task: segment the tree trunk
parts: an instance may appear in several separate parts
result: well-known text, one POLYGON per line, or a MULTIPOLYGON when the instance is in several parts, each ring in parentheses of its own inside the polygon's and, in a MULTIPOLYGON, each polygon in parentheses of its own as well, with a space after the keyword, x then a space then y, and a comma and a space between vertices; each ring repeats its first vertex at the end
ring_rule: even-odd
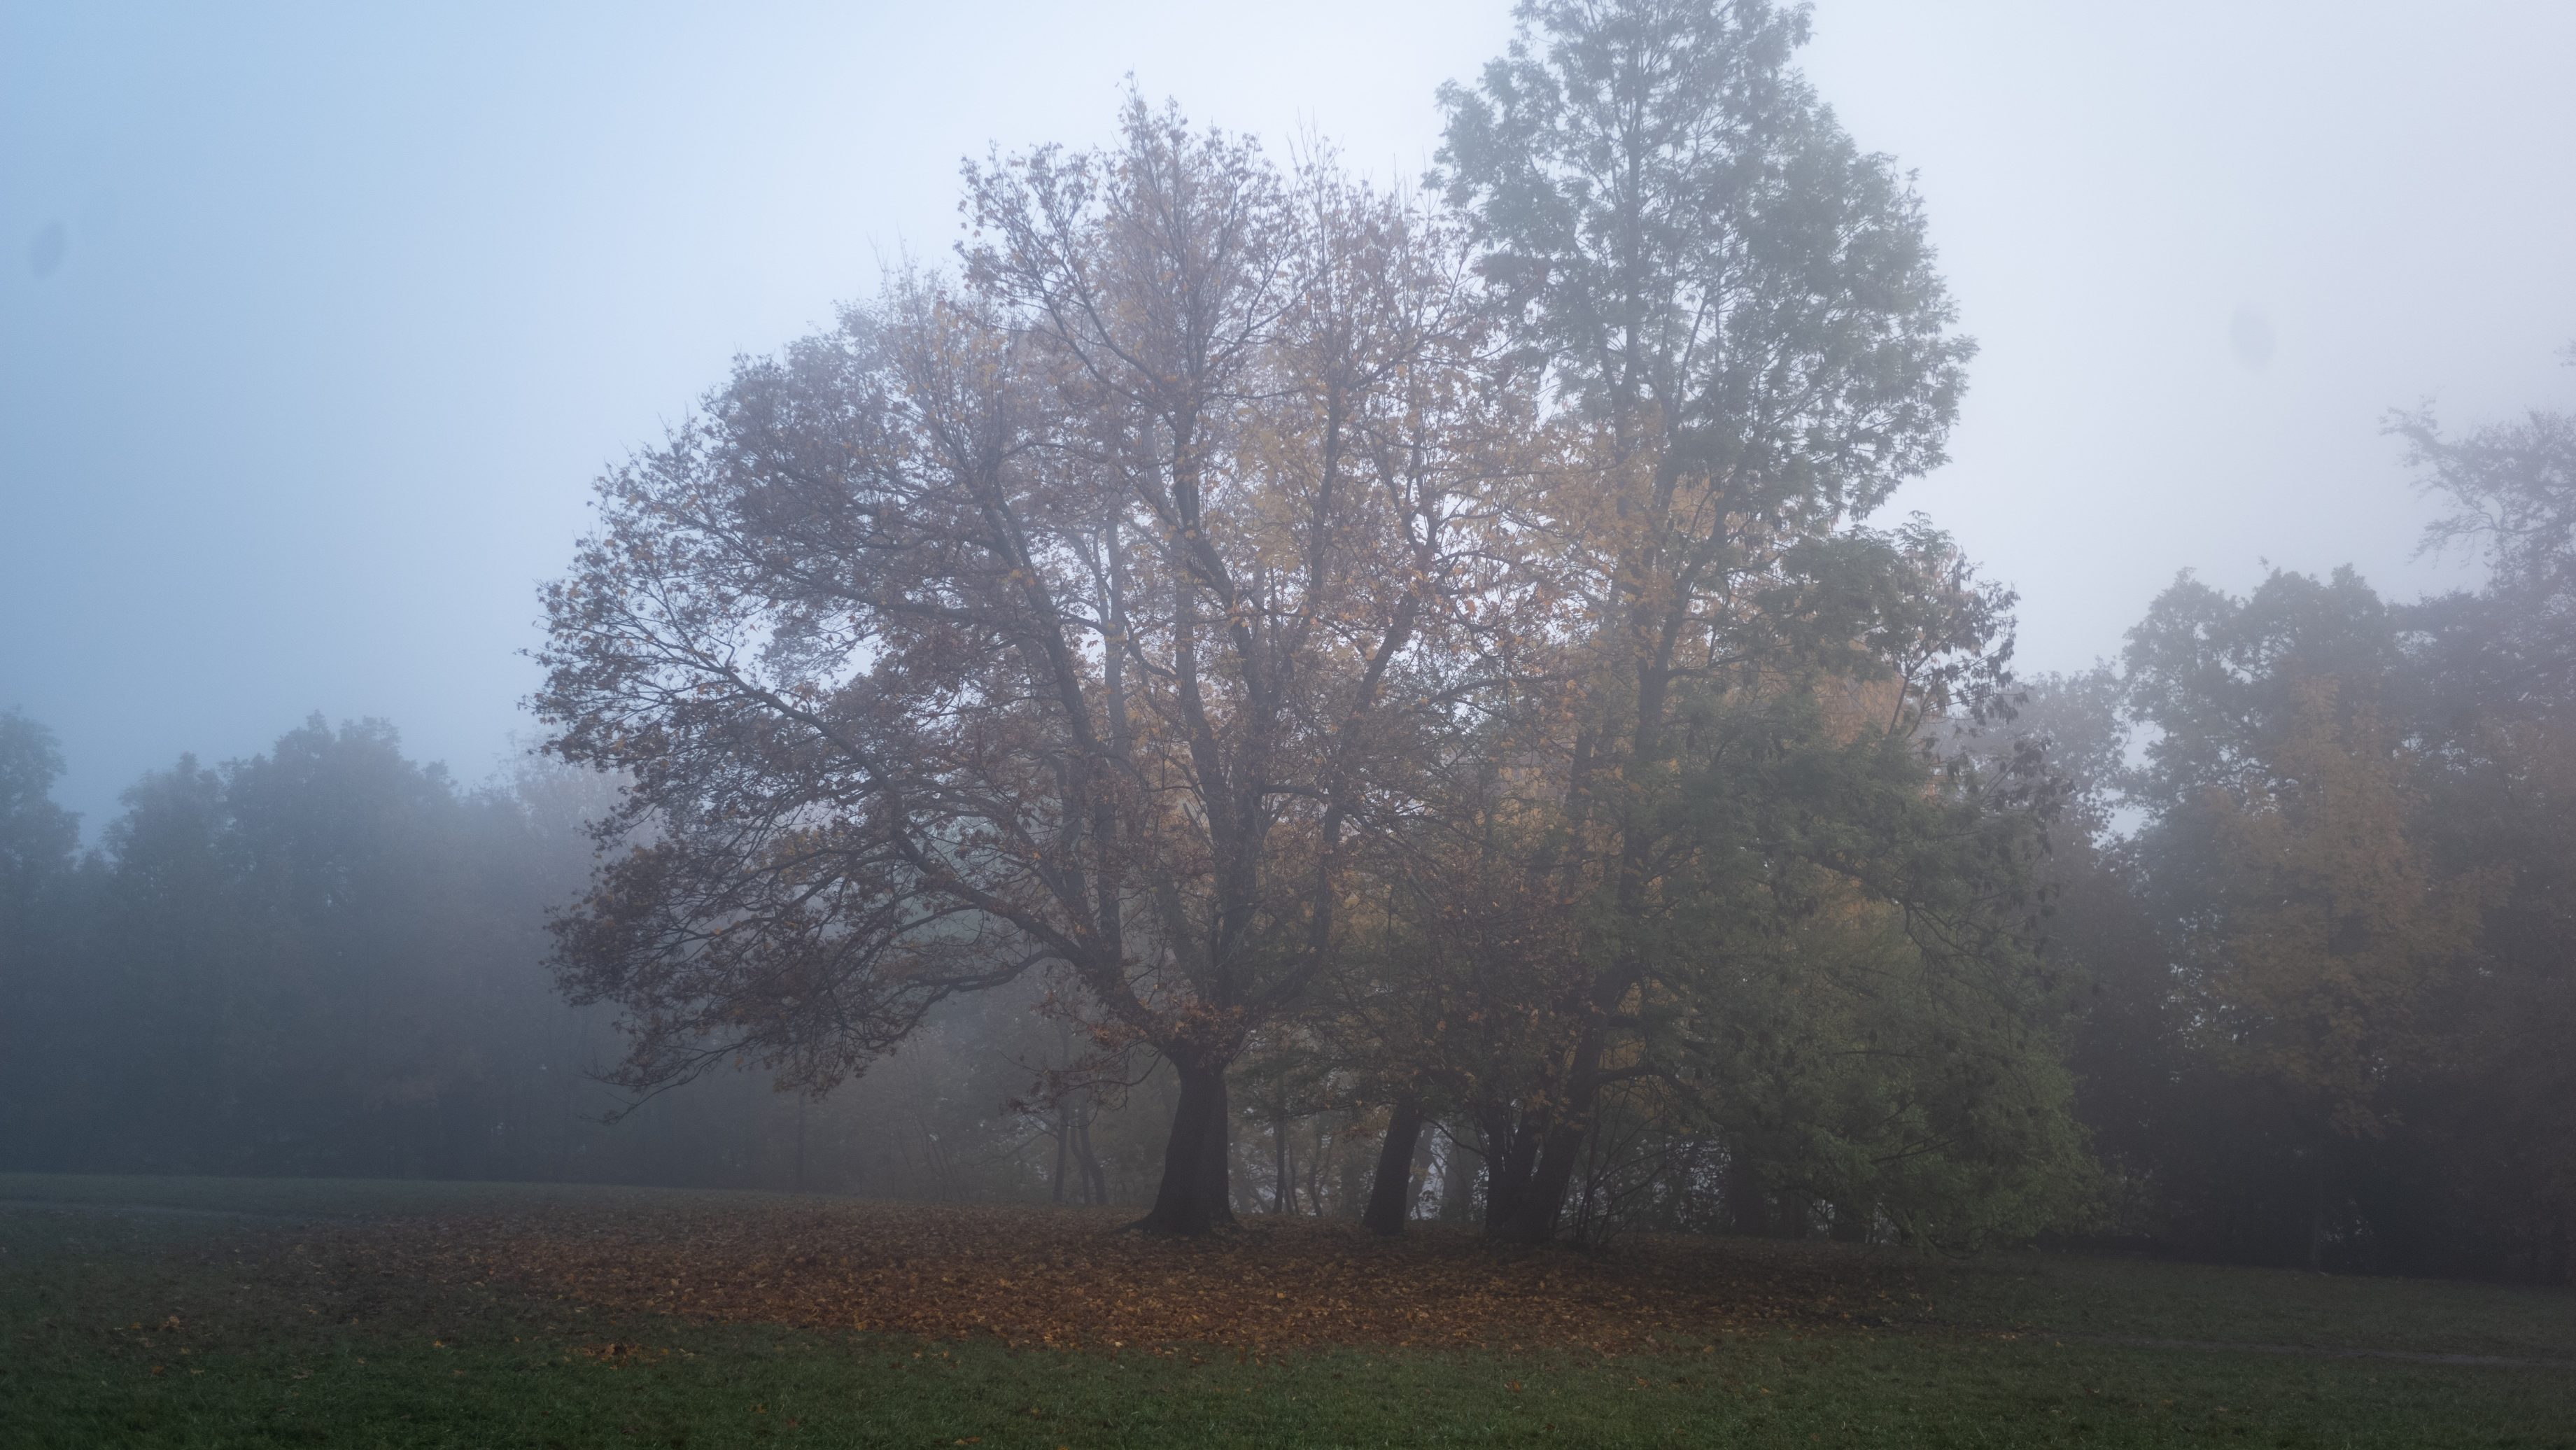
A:
POLYGON ((1812 1225, 1810 1207, 1805 1198, 1786 1192, 1774 1193, 1771 1213, 1775 1237, 1794 1240, 1802 1240, 1808 1237, 1812 1225))
POLYGON ((1734 1234, 1758 1237, 1767 1236, 1770 1228, 1769 1196, 1757 1170, 1743 1156, 1740 1151, 1730 1145, 1729 1160, 1724 1177, 1724 1189, 1731 1230, 1734 1234))
POLYGON ((1085 1193, 1085 1203, 1096 1206, 1106 1206, 1110 1201, 1104 1168, 1099 1162, 1091 1141, 1090 1126, 1097 1109, 1087 1097, 1074 1120, 1075 1156, 1085 1193))
POLYGON ((1070 1104, 1059 1102, 1054 1170, 1052 1178, 1052 1202, 1059 1204, 1065 1202, 1065 1181, 1072 1131, 1070 1104))
MULTIPOLYGON (((1501 1216, 1489 1214, 1489 1234, 1508 1242, 1535 1244, 1551 1240, 1590 1133, 1600 1094, 1598 1074, 1605 1049, 1604 1031, 1597 1019, 1587 1025, 1568 1065, 1562 1093, 1543 1115, 1523 1125, 1523 1133, 1538 1142, 1535 1167, 1530 1170, 1525 1186, 1501 1216)), ((1608 993, 1608 1003, 1614 1004, 1622 992, 1608 993)))
POLYGON ((1552 1123, 1543 1135, 1543 1144, 1524 1187, 1501 1220, 1491 1221, 1490 1236, 1512 1243, 1537 1244, 1552 1240, 1587 1136, 1579 1120, 1573 1123, 1552 1123))
POLYGON ((2314 1271, 2323 1269, 2326 1234, 2326 1172, 2323 1155, 2319 1154, 2312 1178, 2307 1238, 2307 1266, 2314 1271))
POLYGON ((1363 1140, 1355 1136, 1356 1116, 1347 1118, 1337 1139, 1338 1150, 1334 1162, 1335 1210, 1338 1216, 1348 1219, 1364 1218, 1366 1201, 1374 1188, 1363 1140))
POLYGON ((1851 1243, 1866 1243, 1875 1217, 1874 1206, 1846 1200, 1834 1202, 1831 1207, 1830 1237, 1834 1242, 1851 1243))
POLYGON ((1437 1136, 1428 1130, 1433 1126, 1427 1120, 1417 1129, 1416 1148, 1409 1168, 1406 1198, 1408 1219, 1420 1211, 1425 1191, 1429 1185, 1437 1136))
POLYGON ((1363 1222, 1374 1233, 1391 1236, 1400 1235, 1410 1214, 1414 1182, 1413 1163, 1415 1150, 1424 1122, 1417 1100, 1409 1095, 1396 1099, 1379 1157, 1363 1222))
POLYGON ((1285 1112, 1283 1091, 1282 1104, 1272 1115, 1275 1186, 1272 1212, 1284 1215, 1294 1211, 1294 1169, 1293 1152, 1288 1131, 1289 1120, 1285 1112))
POLYGON ((1315 1130, 1315 1150, 1305 1176, 1305 1183, 1309 1210, 1314 1217, 1322 1217, 1324 1210, 1324 1172, 1330 1156, 1331 1141, 1319 1118, 1315 1130))
POLYGON ((1442 1223, 1464 1225, 1469 1221, 1472 1205, 1474 1169, 1469 1150, 1464 1146, 1457 1124, 1453 1122, 1448 1133, 1448 1145, 1441 1162, 1441 1185, 1438 1215, 1442 1223))
POLYGON ((1480 1114, 1486 1145, 1487 1192, 1485 1210, 1485 1228, 1490 1235, 1513 1219, 1528 1188, 1535 1157, 1537 1134, 1530 1122, 1518 1119, 1506 1108, 1480 1114))
POLYGON ((1132 1227, 1149 1233, 1200 1236, 1234 1224, 1228 1176, 1228 1115, 1224 1065, 1175 1064, 1180 1090, 1166 1152, 1164 1171, 1153 1208, 1132 1227))

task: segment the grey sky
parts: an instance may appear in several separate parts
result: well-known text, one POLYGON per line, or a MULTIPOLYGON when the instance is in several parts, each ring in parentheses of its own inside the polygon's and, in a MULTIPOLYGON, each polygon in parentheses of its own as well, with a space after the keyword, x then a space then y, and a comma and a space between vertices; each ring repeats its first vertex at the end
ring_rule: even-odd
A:
MULTIPOLYGON (((0 695, 56 728, 71 763, 63 797, 98 825, 133 776, 190 748, 213 760, 256 751, 308 712, 394 719, 413 752, 481 778, 522 728, 536 585, 566 561, 597 469, 682 414, 736 352, 770 350, 870 289, 881 259, 946 256, 962 154, 1106 135, 1125 73, 1204 119, 1283 141, 1309 127, 1379 176, 1417 177, 1436 142, 1435 84, 1471 73, 1509 33, 1503 0, 1302 0, 1296 4, 230 7, 9 4, 0 17, 0 695)), ((2555 350, 2576 337, 2575 7, 2560 3, 2076 4, 1823 0, 1805 67, 1863 144, 1916 167, 1966 328, 1983 343, 1951 467, 1905 493, 2022 593, 2024 667, 2073 668, 2107 652, 2178 568, 2241 587, 2270 562, 2310 570, 2350 561, 2398 593, 2461 577, 2408 559, 2424 510, 2377 423, 2384 408, 2432 397, 2458 423, 2576 401, 2555 350)))

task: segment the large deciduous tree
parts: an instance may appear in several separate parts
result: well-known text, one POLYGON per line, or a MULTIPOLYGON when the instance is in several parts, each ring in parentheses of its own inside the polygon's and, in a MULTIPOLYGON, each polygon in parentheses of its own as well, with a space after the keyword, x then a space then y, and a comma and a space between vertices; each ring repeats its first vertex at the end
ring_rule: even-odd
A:
POLYGON ((1226 1070, 1260 1026, 1295 1008, 1337 947, 1339 895, 1354 851, 1408 792, 1417 741, 1496 669, 1512 580, 1493 545, 1492 486, 1525 410, 1484 363, 1458 239, 1438 221, 1316 164, 1283 176, 1252 147, 1131 101, 1115 147, 1081 155, 1049 148, 970 169, 962 279, 897 275, 879 302, 771 362, 745 363, 695 420, 603 481, 600 528, 547 599, 552 632, 540 705, 563 757, 631 774, 609 837, 633 840, 560 927, 560 976, 576 997, 621 1003, 634 1036, 624 1080, 647 1089, 746 1054, 817 1092, 896 1044, 941 997, 1040 970, 1060 976, 1104 1046, 1147 1045, 1177 1072, 1180 1094, 1149 1228, 1193 1234, 1228 1220, 1226 1070))

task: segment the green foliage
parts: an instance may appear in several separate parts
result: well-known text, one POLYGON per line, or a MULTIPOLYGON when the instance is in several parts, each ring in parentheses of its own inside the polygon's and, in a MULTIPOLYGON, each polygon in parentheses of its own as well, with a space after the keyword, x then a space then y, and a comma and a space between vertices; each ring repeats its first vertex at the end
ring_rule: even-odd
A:
POLYGON ((2565 905, 2576 864, 2565 823, 2576 722, 2565 680, 2564 420, 2548 414, 2453 445, 2419 417, 2400 425, 2456 510, 2431 537, 2487 541, 2496 569, 2482 592, 2392 605, 2346 568, 2323 580, 2277 572, 2241 599, 2183 577, 2131 634, 2117 700, 2142 749, 2134 766, 2122 760, 2107 676, 2061 685, 2055 694, 2089 832, 2052 870, 2059 956, 2091 979, 2074 1055, 2087 1116, 2107 1149, 2120 1221, 2207 1252, 2355 1267, 2469 1269, 2563 1281, 2576 1266, 2576 1124, 2563 1106, 2576 1089, 2555 1046, 2576 1024, 2565 905), (2138 822, 2126 839, 2109 833, 2122 811, 2138 822))
POLYGON ((2065 1008, 2053 974, 2036 959, 2029 883, 2040 821, 2006 767, 1942 766, 1907 736, 1836 727, 1809 696, 1721 710, 1684 780, 1680 808, 1693 817, 1690 857, 1667 880, 1676 907, 1647 957, 1655 989, 1681 1006, 1673 1048, 1699 1112, 1766 1186, 1836 1206, 1837 1222, 1880 1215, 1906 1240, 1952 1244, 2028 1233, 2080 1214, 2088 1180, 2057 1029, 2065 1008))
POLYGON ((51 801, 49 791, 64 767, 52 732, 15 709, 0 712, 0 914, 0 923, 18 927, 33 908, 36 895, 69 870, 78 835, 77 818, 51 801))
POLYGON ((77 819, 50 799, 50 791, 63 766, 52 732, 15 710, 0 712, 0 1146, 25 1140, 42 1109, 43 1096, 29 1090, 47 1070, 60 1072, 74 1065, 50 1028, 61 1019, 63 985, 47 967, 69 952, 70 901, 81 885, 75 871, 77 819), (20 1082, 8 1083, 13 1065, 20 1082))
POLYGON ((1749 0, 1635 0, 1606 6, 1552 0, 1520 6, 1517 38, 1475 85, 1442 88, 1448 122, 1436 177, 1478 226, 1487 274, 1515 315, 1521 342, 1585 412, 1610 424, 1627 448, 1661 444, 1652 467, 1728 479, 1748 514, 1805 528, 1870 511, 1898 481, 1939 463, 1973 345, 1946 332, 1954 313, 1933 263, 1919 204, 1889 158, 1861 153, 1789 61, 1810 32, 1806 10, 1749 0))
POLYGON ((1866 1233, 1886 1214, 1916 1233, 2030 1221, 2036 1213, 1979 1173, 2052 1177, 2073 1151, 2060 1093, 2000 1094, 1998 1114, 2051 1119, 2060 1131, 2017 1142, 1972 1123, 1982 1049, 1940 1024, 1873 1060, 1863 1040, 1897 997, 1947 1023, 1949 988, 1877 991, 1861 982, 1957 980, 2000 1040, 2043 1042, 2045 1009, 1998 985, 2026 964, 2014 937, 2020 856, 1988 835, 2027 832, 2034 801, 1977 798, 1974 779, 1934 780, 1919 741, 1984 713, 2008 678, 2010 595, 1978 581, 1948 540, 1920 520, 1888 533, 1859 526, 1899 483, 1939 463, 1973 345, 1958 336, 1916 199, 1888 158, 1861 154, 1790 62, 1809 32, 1805 10, 1689 0, 1526 4, 1509 54, 1441 96, 1449 117, 1436 178, 1473 229, 1489 299, 1545 385, 1559 473, 1530 505, 1568 610, 1560 673, 1577 692, 1487 741, 1514 797, 1525 883, 1486 890, 1523 942, 1546 942, 1481 1017, 1523 1025, 1480 1057, 1470 1113, 1487 1167, 1489 1223, 1516 1238, 1545 1237, 1583 1159, 1576 1220, 1589 1233, 1628 1200, 1671 1222, 1693 1201, 1782 1192, 1834 1197, 1842 1229, 1866 1233), (1953 815, 1897 807, 1909 789, 1962 806, 1953 815))
POLYGON ((1707 1008, 1712 1040, 1693 1051, 1696 1081, 1732 1152, 1747 1160, 1766 1187, 1833 1206, 1835 1215, 1876 1214, 1904 1241, 1959 1247, 2000 1237, 2009 1241, 2081 1217, 2090 1184, 2047 998, 2022 971, 2029 963, 1983 957, 1945 958, 1908 937, 1895 910, 1846 908, 1788 934, 1774 959, 1738 957, 1707 1008))

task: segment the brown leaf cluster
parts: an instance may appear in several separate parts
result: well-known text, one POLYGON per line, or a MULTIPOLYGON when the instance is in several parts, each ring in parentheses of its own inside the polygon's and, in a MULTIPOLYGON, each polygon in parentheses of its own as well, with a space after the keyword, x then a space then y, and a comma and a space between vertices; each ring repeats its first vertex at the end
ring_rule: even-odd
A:
POLYGON ((480 1284, 617 1312, 917 1334, 937 1338, 996 1337, 1012 1344, 1112 1350, 1201 1346, 1250 1353, 1341 1344, 1585 1349, 1608 1352, 1699 1347, 1731 1332, 1819 1323, 1882 1322, 1916 1312, 1911 1271, 1900 1261, 1821 1246, 1667 1237, 1636 1237, 1599 1252, 1498 1249, 1463 1231, 1420 1231, 1386 1242, 1337 1221, 1259 1220, 1205 1240, 1169 1240, 1123 1231, 1121 1217, 1090 1211, 811 1202, 653 1206, 399 1224, 352 1231, 335 1246, 386 1273, 436 1282, 480 1284))

